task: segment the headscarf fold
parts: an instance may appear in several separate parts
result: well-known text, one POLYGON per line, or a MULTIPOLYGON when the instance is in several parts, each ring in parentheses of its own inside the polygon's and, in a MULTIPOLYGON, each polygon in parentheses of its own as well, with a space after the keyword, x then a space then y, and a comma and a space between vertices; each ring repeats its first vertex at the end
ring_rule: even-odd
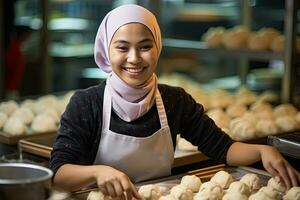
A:
POLYGON ((150 109, 154 103, 157 89, 157 78, 154 73, 144 84, 137 88, 131 87, 113 72, 112 71, 111 64, 109 58, 109 46, 115 32, 122 26, 129 23, 140 23, 146 26, 150 31, 152 33, 155 44, 158 50, 158 57, 160 54, 162 46, 160 29, 155 17, 150 11, 140 6, 133 4, 128 4, 116 8, 109 12, 104 18, 99 27, 96 37, 94 51, 95 62, 101 69, 110 75, 107 79, 107 84, 106 89, 108 89, 112 96, 112 106, 116 114, 122 119, 129 122, 134 120, 145 114, 150 109))

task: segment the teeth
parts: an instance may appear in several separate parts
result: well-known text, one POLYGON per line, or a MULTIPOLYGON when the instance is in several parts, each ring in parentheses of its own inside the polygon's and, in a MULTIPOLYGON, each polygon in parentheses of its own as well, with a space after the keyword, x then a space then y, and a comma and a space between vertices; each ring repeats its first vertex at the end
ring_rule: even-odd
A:
POLYGON ((142 68, 125 68, 125 70, 129 72, 136 73, 140 72, 144 69, 142 68))

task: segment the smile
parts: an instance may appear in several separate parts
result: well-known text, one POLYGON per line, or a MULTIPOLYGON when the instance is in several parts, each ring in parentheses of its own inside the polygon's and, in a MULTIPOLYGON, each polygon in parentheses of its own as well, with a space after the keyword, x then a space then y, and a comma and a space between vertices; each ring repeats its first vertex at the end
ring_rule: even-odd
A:
POLYGON ((131 73, 138 73, 142 71, 143 71, 144 68, 142 67, 140 68, 124 68, 125 70, 131 73))

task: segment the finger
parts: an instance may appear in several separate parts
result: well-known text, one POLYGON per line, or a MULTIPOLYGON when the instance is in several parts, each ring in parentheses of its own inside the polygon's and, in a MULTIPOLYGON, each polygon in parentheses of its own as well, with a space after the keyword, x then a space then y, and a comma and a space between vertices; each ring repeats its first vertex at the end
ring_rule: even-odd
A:
POLYGON ((105 184, 105 186, 108 192, 108 195, 114 198, 117 197, 115 190, 113 186, 110 182, 109 182, 105 184))
POLYGON ((128 200, 132 200, 133 198, 132 191, 131 190, 127 190, 126 193, 126 199, 128 200))
POLYGON ((291 184, 291 179, 290 181, 289 176, 285 165, 284 162, 280 162, 276 168, 276 169, 279 173, 279 174, 282 178, 287 188, 290 188, 291 184))
POLYGON ((277 171, 275 170, 276 169, 271 166, 271 165, 267 165, 266 167, 265 165, 265 169, 273 176, 271 177, 278 177, 279 175, 277 171))
POLYGON ((130 182, 132 190, 132 194, 134 198, 135 197, 137 199, 142 199, 142 198, 138 192, 135 186, 134 186, 132 182, 130 182))
POLYGON ((287 171, 290 178, 292 185, 290 186, 296 186, 298 185, 297 174, 297 173, 294 168, 287 163, 286 162, 287 171))
POLYGON ((105 195, 108 196, 106 195, 110 195, 109 194, 105 186, 103 185, 98 185, 99 190, 105 195))
POLYGON ((119 180, 116 180, 112 182, 114 189, 116 193, 116 196, 121 197, 119 196, 124 195, 124 190, 119 180))

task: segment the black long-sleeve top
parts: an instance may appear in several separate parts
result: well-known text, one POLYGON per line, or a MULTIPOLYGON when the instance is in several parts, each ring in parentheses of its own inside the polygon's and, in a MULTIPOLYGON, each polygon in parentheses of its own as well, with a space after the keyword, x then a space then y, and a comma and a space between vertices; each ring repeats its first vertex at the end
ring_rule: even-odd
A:
MULTIPOLYGON (((89 165, 93 164, 98 148, 101 136, 102 124, 103 97, 104 95, 105 81, 98 85, 85 89, 77 91, 72 97, 61 119, 60 125, 55 143, 51 154, 50 167, 55 174, 59 167, 65 164, 72 164, 89 165)), ((194 145, 198 146, 199 150, 212 159, 222 162, 226 162, 226 155, 229 148, 233 141, 219 128, 215 124, 204 112, 203 106, 199 104, 189 95, 182 88, 159 84, 158 88, 161 94, 165 109, 172 137, 174 149, 176 145, 176 135, 180 133, 182 137, 189 141, 194 145)), ((112 111, 111 115, 110 130, 121 134, 139 137, 146 137, 151 135, 161 128, 156 104, 155 104, 146 114, 131 122, 124 121, 120 118, 112 111)))

